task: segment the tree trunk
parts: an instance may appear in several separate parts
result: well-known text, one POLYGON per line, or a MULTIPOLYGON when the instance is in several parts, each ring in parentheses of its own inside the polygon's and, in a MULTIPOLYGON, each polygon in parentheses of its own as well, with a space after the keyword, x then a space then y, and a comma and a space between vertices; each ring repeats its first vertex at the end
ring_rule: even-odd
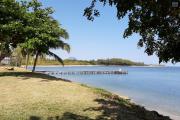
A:
POLYGON ((27 53, 26 58, 26 70, 28 68, 29 58, 29 53, 27 53))
POLYGON ((35 58, 33 67, 32 72, 35 72, 35 69, 37 62, 39 54, 38 50, 35 57, 35 58))
POLYGON ((0 63, 6 56, 6 54, 0 54, 0 63))

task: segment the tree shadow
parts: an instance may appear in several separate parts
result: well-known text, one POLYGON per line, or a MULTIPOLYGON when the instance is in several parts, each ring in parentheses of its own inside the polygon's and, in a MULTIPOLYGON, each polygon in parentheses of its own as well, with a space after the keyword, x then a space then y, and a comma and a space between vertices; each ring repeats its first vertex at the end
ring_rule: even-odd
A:
POLYGON ((83 116, 72 113, 68 112, 65 112, 61 118, 56 120, 94 120, 86 116, 83 116))
POLYGON ((164 116, 159 114, 158 112, 154 111, 150 111, 145 109, 145 108, 138 105, 132 104, 134 103, 130 104, 129 103, 127 100, 120 98, 117 98, 113 99, 96 99, 95 101, 99 103, 102 106, 98 107, 93 107, 85 109, 85 111, 102 111, 102 114, 98 116, 97 116, 96 120, 171 120, 168 116, 164 116))
MULTIPOLYGON (((78 115, 73 113, 67 112, 64 113, 63 116, 59 117, 59 116, 54 117, 50 117, 46 120, 173 120, 166 116, 160 115, 159 113, 155 111, 151 111, 147 110, 143 107, 130 102, 130 101, 119 97, 119 96, 116 95, 102 94, 103 97, 100 97, 94 100, 94 101, 98 103, 100 105, 97 107, 91 107, 84 109, 83 113, 84 112, 88 112, 89 111, 94 112, 99 111, 102 113, 99 115, 95 117, 97 118, 93 119, 87 116, 78 115)), ((40 118, 39 120, 41 120, 40 118)))
POLYGON ((119 98, 112 99, 103 98, 99 99, 96 99, 94 100, 100 104, 100 107, 93 107, 85 109, 84 112, 89 111, 102 111, 102 114, 93 119, 87 116, 78 115, 70 112, 66 112, 61 116, 49 117, 46 119, 42 119, 39 117, 31 116, 29 120, 173 120, 166 116, 160 115, 158 112, 154 111, 149 111, 145 109, 146 108, 134 104, 130 104, 129 101, 119 98))
POLYGON ((68 80, 60 78, 56 78, 56 77, 45 74, 39 73, 25 72, 0 72, 0 77, 7 76, 8 76, 22 77, 23 80, 27 80, 31 78, 40 78, 45 79, 40 82, 43 82, 58 81, 72 82, 69 80, 68 80))
POLYGON ((29 120, 41 120, 41 118, 36 116, 30 116, 29 120))
POLYGON ((45 119, 39 118, 41 117, 34 116, 30 116, 29 120, 94 120, 86 116, 83 116, 68 112, 66 112, 61 116, 63 117, 57 116, 53 117, 49 117, 45 119))

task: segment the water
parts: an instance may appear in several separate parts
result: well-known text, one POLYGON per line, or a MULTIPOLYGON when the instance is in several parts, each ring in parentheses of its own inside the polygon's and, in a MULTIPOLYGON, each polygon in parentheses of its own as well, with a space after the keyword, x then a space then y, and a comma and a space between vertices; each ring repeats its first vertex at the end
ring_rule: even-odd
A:
POLYGON ((166 115, 167 115, 176 120, 180 120, 180 67, 133 67, 111 66, 74 66, 72 67, 37 67, 37 69, 35 70, 41 71, 39 70, 48 71, 69 71, 92 70, 96 71, 101 70, 118 70, 121 68, 122 70, 126 70, 128 71, 128 75, 54 75, 54 76, 71 80, 77 82, 86 84, 91 86, 103 88, 105 89, 121 95, 127 96, 132 99, 135 103, 142 105, 151 110, 155 110, 166 115))

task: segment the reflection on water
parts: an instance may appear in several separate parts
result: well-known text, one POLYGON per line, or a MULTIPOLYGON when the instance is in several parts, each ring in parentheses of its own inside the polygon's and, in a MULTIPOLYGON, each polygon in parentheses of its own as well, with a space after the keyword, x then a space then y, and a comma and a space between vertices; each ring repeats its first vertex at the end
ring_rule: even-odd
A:
POLYGON ((110 66, 85 66, 77 67, 79 66, 76 66, 72 67, 37 67, 36 71, 37 70, 50 71, 66 71, 95 70, 95 71, 102 70, 120 70, 118 69, 126 70, 128 71, 128 75, 77 75, 55 75, 53 76, 69 79, 73 81, 74 81, 87 84, 92 86, 99 87, 106 89, 115 93, 123 95, 128 96, 135 102, 145 106, 150 109, 152 109, 157 110, 161 112, 166 113, 166 115, 170 115, 174 118, 180 119, 180 67, 132 67, 110 66))

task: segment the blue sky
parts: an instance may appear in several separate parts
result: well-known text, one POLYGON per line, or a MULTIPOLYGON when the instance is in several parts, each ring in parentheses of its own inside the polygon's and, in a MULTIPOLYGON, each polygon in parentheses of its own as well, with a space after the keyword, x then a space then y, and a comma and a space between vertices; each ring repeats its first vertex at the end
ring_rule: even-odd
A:
MULTIPOLYGON (((137 48, 137 44, 139 37, 138 35, 134 35, 128 38, 124 39, 123 37, 123 33, 128 24, 128 20, 126 17, 122 20, 117 20, 116 16, 116 12, 115 8, 107 6, 105 8, 101 5, 98 6, 101 12, 101 16, 97 18, 92 22, 87 20, 83 15, 84 8, 90 4, 90 0, 41 0, 44 6, 52 6, 55 11, 53 17, 57 19, 61 24, 63 28, 67 30, 71 38, 67 41, 71 46, 71 51, 69 54, 61 50, 55 50, 54 52, 63 58, 74 57, 78 59, 88 59, 111 58, 122 58, 140 62, 144 62, 148 64, 158 64, 158 59, 155 55, 153 56, 147 56, 144 52, 144 48, 137 48)), ((169 63, 168 65, 173 65, 169 63)))

